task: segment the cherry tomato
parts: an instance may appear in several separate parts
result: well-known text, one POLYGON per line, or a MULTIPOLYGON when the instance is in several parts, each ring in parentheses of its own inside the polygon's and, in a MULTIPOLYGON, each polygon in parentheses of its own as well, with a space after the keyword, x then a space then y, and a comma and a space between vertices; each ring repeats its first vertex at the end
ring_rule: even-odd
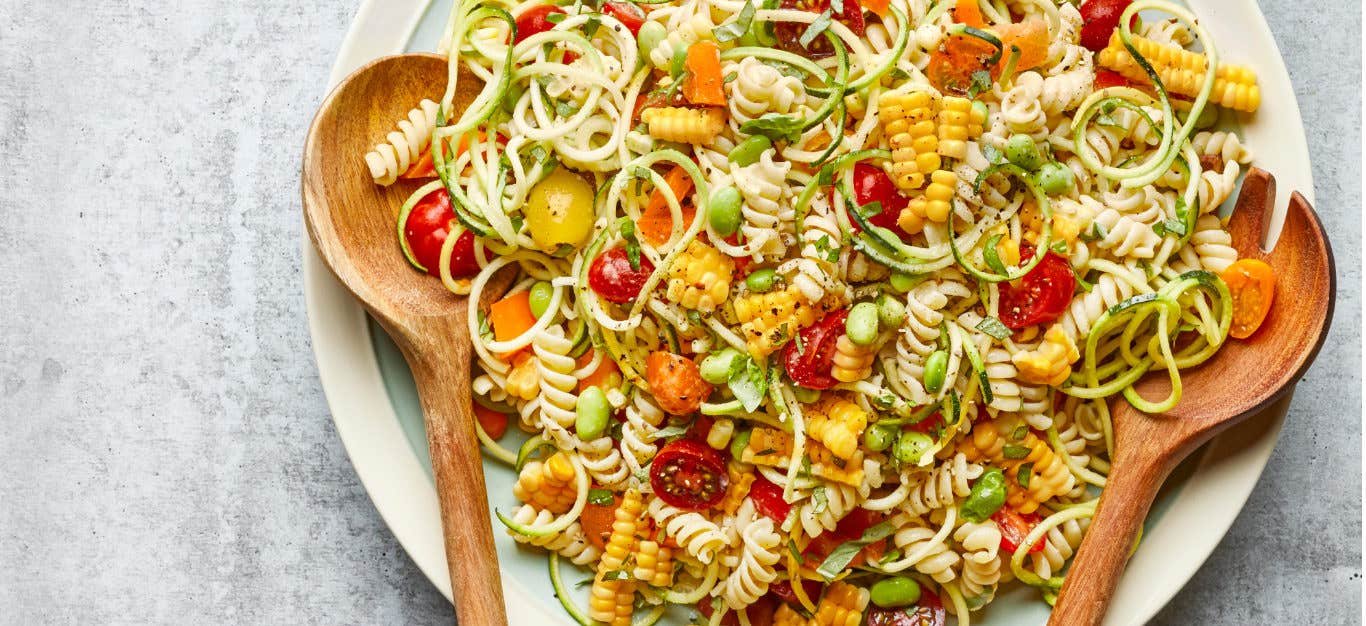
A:
POLYGON ((589 542, 600 549, 605 549, 606 542, 611 532, 619 502, 614 492, 613 501, 610 505, 587 503, 580 517, 580 523, 589 542))
POLYGON ((1273 303, 1275 292, 1275 271, 1264 261, 1249 258, 1238 260, 1223 271, 1221 276, 1228 286, 1233 302, 1233 318, 1229 335, 1235 338, 1244 339, 1251 336, 1263 323, 1273 303))
POLYGON ((650 483, 653 490, 666 504, 683 510, 694 511, 705 509, 719 502, 725 495, 729 482, 724 459, 719 452, 702 443, 687 439, 680 439, 667 444, 656 456, 650 467, 650 483))
MULTIPOLYGON (((991 516, 1001 530, 1001 539, 1000 548, 1013 555, 1024 542, 1027 535, 1043 519, 1035 514, 1025 514, 1017 512, 1007 504, 991 516)), ((1030 554, 1042 552, 1046 541, 1040 540, 1033 545, 1029 551, 1030 554)))
POLYGON ((1080 6, 1080 12, 1084 22, 1080 37, 1081 43, 1085 48, 1094 52, 1098 52, 1107 46, 1114 30, 1118 27, 1121 16, 1125 9, 1131 4, 1133 0, 1090 0, 1080 6))
POLYGON ((1122 75, 1112 70, 1102 68, 1097 70, 1094 83, 1094 88, 1098 90, 1111 87, 1126 87, 1131 86, 1130 81, 1122 75))
MULTIPOLYGON (((1067 261, 1062 257, 1049 251, 1042 260, 1028 273, 1017 281, 1000 284, 1000 317, 1005 326, 1017 330, 1036 324, 1051 322, 1061 316, 1070 303, 1076 286, 1075 276, 1067 261)), ((1022 263, 1032 257, 1034 248, 1026 247, 1021 253, 1022 263)))
MULTIPOLYGON (((776 22, 773 27, 779 48, 795 53, 813 57, 822 57, 834 54, 833 47, 824 35, 818 35, 806 48, 801 45, 800 38, 808 28, 808 24, 793 22, 776 22)), ((858 0, 844 0, 842 12, 834 14, 837 20, 844 24, 857 36, 862 36, 865 31, 865 22, 862 8, 858 0)), ((779 8, 800 10, 815 13, 822 13, 831 7, 830 0, 782 0, 779 8)))
POLYGON ((552 14, 566 15, 565 11, 553 5, 537 5, 525 11, 516 18, 516 36, 513 44, 519 43, 533 35, 553 29, 556 24, 548 20, 548 16, 552 14))
POLYGON ((634 3, 626 2, 614 2, 608 1, 603 4, 603 12, 619 20, 629 29, 633 36, 637 36, 646 19, 644 11, 634 3))
MULTIPOLYGON (((686 415, 697 411, 702 401, 710 395, 713 387, 700 377, 700 369, 696 362, 683 356, 665 351, 654 351, 647 358, 645 375, 651 391, 660 407, 666 412, 672 415, 686 415)), ((705 439, 705 432, 701 437, 705 439)))
MULTIPOLYGON (((867 219, 871 224, 889 229, 904 241, 909 241, 911 236, 900 228, 897 222, 902 209, 909 203, 909 199, 899 193, 894 183, 882 168, 863 162, 854 165, 854 201, 860 208, 875 201, 881 204, 881 212, 867 219)), ((851 220, 855 233, 860 230, 859 226, 851 220)))
MULTIPOLYGON (((800 602, 788 579, 784 577, 772 582, 769 587, 769 595, 794 606, 801 606, 800 602)), ((815 601, 821 594, 822 586, 819 582, 808 579, 802 579, 802 587, 807 598, 815 601)))
POLYGON ((761 475, 757 475, 750 488, 750 496, 753 500, 758 512, 781 524, 789 515, 792 507, 790 503, 786 502, 783 496, 783 488, 773 483, 761 475))
POLYGON ((947 38, 942 46, 932 54, 925 71, 927 77, 934 86, 944 92, 960 96, 969 95, 975 74, 980 71, 987 71, 993 81, 999 75, 1002 65, 989 63, 996 50, 992 45, 978 38, 966 35, 954 35, 947 38))
POLYGON ((936 594, 922 587, 921 597, 915 607, 890 609, 874 606, 870 606, 864 622, 866 626, 945 626, 947 615, 942 603, 936 594))
POLYGON ((610 302, 621 303, 630 302, 637 298, 654 267, 648 259, 641 257, 639 270, 632 268, 627 251, 623 248, 613 248, 598 255, 591 264, 589 270, 589 286, 599 295, 610 302))
MULTIPOLYGON (((440 276, 440 257, 442 248, 449 233, 452 222, 456 219, 448 193, 443 189, 438 189, 420 200, 409 213, 404 230, 409 246, 418 262, 433 276, 440 276)), ((451 274, 457 278, 476 276, 480 269, 474 253, 474 235, 472 231, 465 230, 458 237, 450 259, 451 274)))
POLYGON ((907 424, 901 429, 904 431, 911 431, 929 434, 944 424, 944 420, 941 414, 937 412, 915 424, 907 424))
POLYGON ((824 390, 832 387, 839 382, 832 376, 831 371, 838 338, 844 331, 844 326, 848 313, 847 309, 827 314, 819 323, 799 331, 800 342, 794 341, 788 343, 784 352, 784 361, 788 375, 798 385, 811 389, 824 390))
MULTIPOLYGON (((855 508, 837 523, 836 527, 832 532, 822 534, 811 541, 803 552, 803 556, 808 556, 822 560, 842 543, 859 539, 866 530, 881 520, 881 516, 877 513, 861 508, 855 508)), ((862 557, 866 556, 871 551, 869 546, 860 552, 850 564, 856 566, 863 563, 862 557)))
POLYGON ((480 426, 489 437, 495 440, 501 439, 507 430, 508 424, 508 415, 491 409, 486 408, 475 402, 473 409, 480 426))

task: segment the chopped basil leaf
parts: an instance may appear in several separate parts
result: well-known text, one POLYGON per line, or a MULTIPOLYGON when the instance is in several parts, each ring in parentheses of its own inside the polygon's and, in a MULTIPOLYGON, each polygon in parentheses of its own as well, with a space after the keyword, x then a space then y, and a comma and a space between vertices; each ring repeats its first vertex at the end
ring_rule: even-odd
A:
POLYGON ((750 358, 746 356, 743 360, 744 364, 743 370, 735 372, 728 381, 728 385, 731 391, 746 410, 752 412, 757 410, 762 404, 768 389, 768 383, 767 372, 750 358))
MULTIPOLYGON (((889 522, 883 522, 866 530, 858 540, 849 541, 837 546, 821 564, 816 570, 827 582, 832 580, 845 570, 854 557, 866 546, 874 542, 879 541, 892 534, 897 528, 889 522)), ((1001 494, 1004 503, 1004 490, 1001 494)))
POLYGON ((741 132, 753 135, 763 135, 774 141, 782 140, 791 142, 800 136, 805 120, 800 118, 772 113, 767 113, 759 118, 750 120, 742 124, 740 128, 741 132))
POLYGON ((982 321, 977 324, 976 329, 992 337, 997 340, 1004 340, 1008 338, 1012 335, 1012 331, 1007 327, 998 319, 991 316, 987 316, 982 321))
POLYGON ((1003 238, 1004 234, 996 234, 988 239, 983 250, 984 259, 988 267, 994 272, 1000 275, 1007 275, 1008 271, 999 256, 998 249, 998 243, 1003 238))
POLYGON ((983 522, 1002 507, 1005 503, 1006 497, 1006 487, 1005 480, 1002 470, 998 468, 992 468, 987 471, 973 484, 970 494, 960 507, 960 512, 965 519, 974 522, 983 522))
POLYGON ((641 250, 639 241, 636 236, 635 231, 635 224, 631 221, 629 217, 624 217, 619 220, 619 229, 622 236, 626 242, 626 248, 628 259, 633 270, 639 271, 641 267, 641 250))
POLYGON ((1029 456, 1031 449, 1025 446, 1011 445, 1005 445, 1002 452, 1004 458, 1014 460, 1023 459, 1029 456))
POLYGON ((793 539, 789 539, 787 545, 789 552, 793 557, 798 565, 802 564, 805 560, 793 539))
POLYGON ((969 98, 974 98, 980 93, 991 90, 992 79, 990 73, 986 70, 979 70, 972 73, 969 89, 969 98))
POLYGON ((595 505, 604 506, 609 506, 614 502, 614 498, 613 494, 610 490, 602 489, 590 489, 588 496, 588 502, 595 505))
POLYGON ((810 24, 799 38, 799 42, 802 47, 806 48, 822 33, 827 30, 832 22, 832 14, 830 9, 826 9, 810 24))
POLYGON ((1024 439, 1028 432, 1028 426, 1023 424, 1014 429, 1011 435, 1011 439, 1015 441, 1019 441, 1024 439))
POLYGON ((717 41, 722 43, 732 41, 741 37, 750 29, 755 12, 755 7, 752 0, 747 0, 735 19, 712 29, 713 36, 717 41))
POLYGON ((1034 463, 1024 463, 1018 468, 1016 480, 1019 486, 1025 489, 1028 489, 1030 485, 1034 463))

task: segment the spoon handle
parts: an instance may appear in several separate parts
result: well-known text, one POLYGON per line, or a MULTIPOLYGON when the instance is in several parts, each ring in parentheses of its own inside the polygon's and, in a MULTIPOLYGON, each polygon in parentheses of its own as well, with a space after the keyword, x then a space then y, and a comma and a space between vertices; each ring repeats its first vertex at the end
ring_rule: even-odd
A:
POLYGON ((1133 454, 1126 457, 1120 454, 1113 464, 1092 522, 1065 577, 1065 581, 1049 619, 1048 626, 1097 626, 1103 621, 1140 529, 1156 495, 1171 467, 1156 455, 1133 454))
POLYGON ((423 408, 431 458, 440 505, 444 538, 455 608, 459 623, 472 626, 501 625, 507 624, 500 572, 494 545, 479 444, 475 432, 475 419, 470 399, 471 388, 469 367, 470 345, 465 333, 458 331, 437 340, 449 344, 444 347, 421 350, 408 358, 423 408))

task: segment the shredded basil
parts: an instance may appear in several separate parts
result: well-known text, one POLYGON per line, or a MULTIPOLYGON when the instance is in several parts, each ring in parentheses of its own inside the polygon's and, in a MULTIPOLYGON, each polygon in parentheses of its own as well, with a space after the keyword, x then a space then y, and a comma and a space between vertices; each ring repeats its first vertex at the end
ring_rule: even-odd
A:
MULTIPOLYGON (((897 528, 889 522, 884 522, 866 530, 858 540, 848 541, 836 547, 816 570, 825 580, 831 581, 845 570, 853 559, 863 548, 892 534, 897 528)), ((1004 503, 1004 490, 1001 494, 1004 503)))
POLYGON ((960 513, 966 520, 974 522, 983 522, 996 512, 1005 504, 1006 496, 1006 484, 1002 470, 998 468, 992 468, 987 471, 973 484, 970 494, 960 507, 960 513))
POLYGON ((808 48, 811 43, 826 30, 827 30, 832 22, 832 14, 831 9, 826 9, 811 23, 799 38, 800 45, 804 48, 808 48))
POLYGON ((767 113, 759 118, 748 121, 742 124, 740 128, 741 132, 753 135, 762 135, 773 141, 786 141, 791 142, 799 138, 805 122, 803 119, 774 113, 767 113))
POLYGON ((1007 327, 998 319, 991 316, 987 316, 982 321, 977 324, 976 329, 992 337, 997 340, 1004 340, 1008 338, 1012 335, 1012 331, 1007 327))
POLYGON ((1025 489, 1029 488, 1031 482, 1034 463, 1024 463, 1018 468, 1016 479, 1019 486, 1025 489))
POLYGON ((588 502, 595 505, 602 506, 610 506, 614 501, 613 493, 609 490, 603 489, 591 489, 588 493, 588 502))
POLYGON ((624 217, 619 220, 619 230, 626 243, 626 248, 628 259, 633 270, 639 271, 641 267, 641 250, 639 241, 636 236, 635 225, 628 217, 624 217))
POLYGON ((1031 451, 1029 447, 1014 445, 1004 445, 1002 453, 1004 458, 1014 460, 1023 459, 1029 456, 1031 451))
POLYGON ((752 0, 746 0, 745 4, 735 19, 712 29, 713 35, 716 41, 723 43, 735 40, 743 36, 750 29, 755 12, 755 7, 752 0))
POLYGON ((750 357, 734 360, 743 362, 743 367, 732 366, 732 374, 727 382, 731 391, 740 402, 746 411, 754 412, 761 406, 768 389, 768 381, 767 372, 750 357))
POLYGON ((1007 275, 1008 271, 999 256, 999 253, 997 248, 999 241, 1003 238, 1004 234, 997 234, 988 239, 983 250, 984 259, 987 265, 992 271, 1002 275, 1007 275))

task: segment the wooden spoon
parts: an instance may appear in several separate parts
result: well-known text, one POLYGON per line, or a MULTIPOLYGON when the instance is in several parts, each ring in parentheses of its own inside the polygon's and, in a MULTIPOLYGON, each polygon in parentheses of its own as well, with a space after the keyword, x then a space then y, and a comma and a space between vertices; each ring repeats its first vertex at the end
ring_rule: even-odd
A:
MULTIPOLYGON (((422 403, 441 513, 455 609, 462 623, 474 626, 506 624, 505 608, 471 400, 470 369, 471 341, 467 328, 467 298, 452 295, 438 279, 415 270, 405 260, 397 240, 396 221, 403 202, 420 184, 401 180, 388 188, 375 185, 362 158, 422 98, 440 99, 447 81, 447 59, 432 54, 408 54, 378 59, 347 77, 325 100, 311 125, 304 152, 302 178, 304 217, 311 238, 323 261, 393 338, 411 368, 422 403)), ((461 73, 455 107, 458 112, 468 106, 483 84, 472 75, 461 73)), ((510 276, 495 277, 483 293, 492 299, 506 290, 510 276)))
MULTIPOLYGON (((1330 324, 1335 293, 1335 271, 1331 250, 1321 224, 1307 201, 1297 191, 1292 197, 1280 240, 1273 251, 1265 254, 1259 247, 1275 201, 1275 180, 1269 173, 1254 167, 1247 175, 1228 228, 1240 257, 1263 259, 1276 270, 1276 299, 1260 329, 1246 340, 1229 339, 1214 357, 1199 367, 1182 373, 1184 396, 1171 412, 1159 415, 1144 415, 1120 397, 1110 405, 1114 424, 1115 458, 1094 519, 1069 569, 1049 622, 1050 626, 1096 625, 1103 619, 1141 525, 1163 481, 1179 462, 1222 430, 1260 411, 1294 388, 1322 346, 1330 324)), ((1170 388, 1165 371, 1142 379, 1136 389, 1146 398, 1164 398, 1170 388)))

